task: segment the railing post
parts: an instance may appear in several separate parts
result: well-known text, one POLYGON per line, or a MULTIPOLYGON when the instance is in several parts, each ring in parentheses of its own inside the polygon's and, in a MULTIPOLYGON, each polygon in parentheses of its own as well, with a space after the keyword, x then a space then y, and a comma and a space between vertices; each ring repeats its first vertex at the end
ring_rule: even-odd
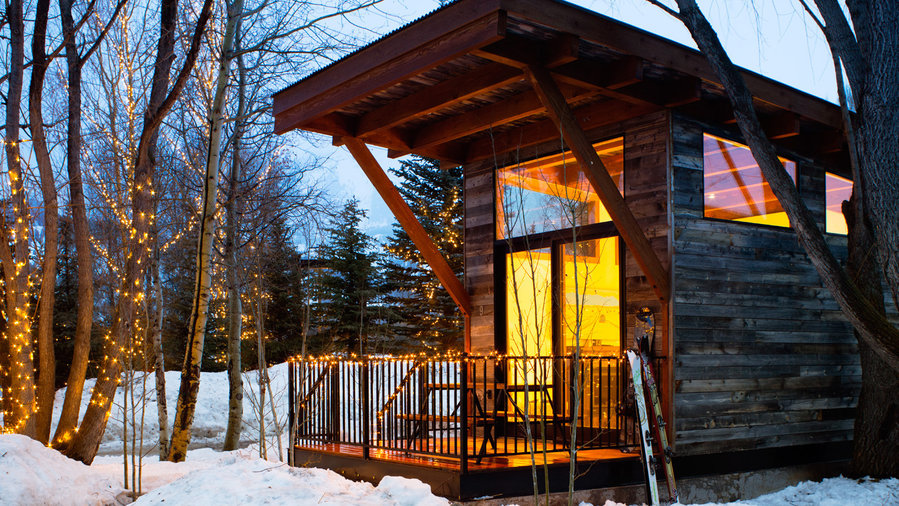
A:
POLYGON ((468 352, 462 354, 460 365, 461 402, 460 406, 461 410, 461 455, 460 468, 463 475, 468 473, 468 419, 469 389, 468 358, 468 352))
POLYGON ((289 447, 287 448, 288 456, 288 464, 294 466, 293 457, 293 452, 296 439, 296 430, 297 426, 296 422, 295 405, 296 400, 295 389, 295 365, 292 360, 288 360, 288 418, 290 430, 289 439, 289 447))
POLYGON ((362 357, 362 376, 361 380, 362 398, 362 417, 363 459, 369 459, 370 455, 370 447, 371 443, 370 438, 371 415, 370 410, 371 406, 370 397, 370 366, 368 358, 362 357))
POLYGON ((329 396, 328 403, 330 414, 330 425, 329 430, 330 442, 339 442, 341 425, 340 408, 341 404, 344 399, 342 395, 340 381, 340 362, 336 361, 328 366, 331 368, 330 377, 330 385, 331 395, 329 396))

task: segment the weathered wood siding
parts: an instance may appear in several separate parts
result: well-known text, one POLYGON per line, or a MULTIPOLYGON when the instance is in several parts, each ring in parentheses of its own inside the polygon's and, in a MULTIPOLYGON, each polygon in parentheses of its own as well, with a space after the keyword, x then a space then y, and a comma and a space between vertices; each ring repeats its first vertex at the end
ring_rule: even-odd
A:
MULTIPOLYGON (((860 368, 854 335, 790 229, 703 218, 703 126, 675 115, 672 124, 672 143, 674 279, 675 415, 677 453, 683 455, 851 440, 854 409, 860 382, 860 368)), ((807 160, 793 156, 798 164, 798 186, 808 206, 824 223, 824 171, 807 160)), ((845 237, 827 236, 837 256, 845 258, 845 237)))
POLYGON ((466 166, 464 170, 464 188, 465 230, 464 234, 465 272, 464 282, 471 298, 472 312, 470 320, 471 353, 487 353, 494 350, 494 244, 495 239, 494 224, 494 192, 495 170, 492 163, 480 163, 466 166))

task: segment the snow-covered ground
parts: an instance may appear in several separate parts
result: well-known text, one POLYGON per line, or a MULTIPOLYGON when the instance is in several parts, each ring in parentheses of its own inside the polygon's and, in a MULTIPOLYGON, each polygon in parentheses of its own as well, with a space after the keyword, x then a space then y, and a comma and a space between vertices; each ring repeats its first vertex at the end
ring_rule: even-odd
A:
MULTIPOLYGON (((259 436, 252 395, 246 395, 242 444, 254 446, 231 452, 221 452, 227 417, 227 377, 225 373, 203 373, 196 411, 191 450, 183 463, 160 462, 152 446, 159 436, 152 374, 147 378, 144 423, 145 456, 142 469, 142 495, 135 504, 293 504, 426 506, 449 505, 447 500, 432 495, 428 486, 416 480, 387 476, 377 486, 345 479, 329 470, 292 468, 277 460, 275 429, 271 413, 267 413, 266 430, 270 442, 268 460, 260 459, 254 440, 259 436)), ((123 430, 123 393, 121 388, 116 397, 117 403, 101 446, 101 454, 90 467, 69 459, 24 436, 0 435, 0 505, 90 505, 125 504, 131 502, 130 493, 123 486, 122 438, 123 430)), ((877 481, 834 478, 819 483, 807 482, 755 499, 729 503, 730 506, 819 505, 876 505, 899 504, 899 479, 877 481)), ((286 388, 286 364, 270 368, 278 415, 283 427, 286 388)), ((179 378, 178 372, 166 374, 170 421, 173 416, 179 378)), ((245 377, 247 389, 254 388, 255 373, 245 377)), ((56 417, 65 392, 57 393, 56 417)), ((605 506, 619 506, 610 500, 605 506)), ((89 400, 86 389, 84 404, 89 400)))
MULTIPOLYGON (((122 453, 122 439, 126 426, 122 421, 128 419, 127 429, 129 441, 134 432, 130 422, 134 421, 138 425, 143 424, 144 451, 152 451, 158 439, 159 428, 154 374, 141 374, 133 382, 134 398, 138 401, 133 403, 131 390, 121 387, 117 390, 114 407, 99 450, 100 455, 122 453), (125 416, 125 394, 127 390, 128 417, 125 416), (140 403, 142 396, 147 402, 140 403)), ((202 372, 192 431, 191 448, 222 448, 228 415, 228 381, 226 372, 202 372)), ((254 407, 258 389, 257 373, 244 373, 244 398, 243 429, 241 433, 241 446, 246 446, 258 440, 258 416, 254 407)), ((274 366, 269 369, 272 394, 280 427, 286 434, 287 363, 274 366)), ((169 371, 165 373, 166 383, 166 399, 170 429, 174 416, 181 371, 169 371)), ((271 411, 266 409, 266 432, 270 447, 276 446, 276 426, 271 411)), ((88 378, 83 392, 81 414, 83 416, 96 380, 88 378)), ((66 389, 57 390, 53 419, 54 428, 60 414, 66 389)), ((266 406, 269 406, 269 397, 266 393, 266 406)))

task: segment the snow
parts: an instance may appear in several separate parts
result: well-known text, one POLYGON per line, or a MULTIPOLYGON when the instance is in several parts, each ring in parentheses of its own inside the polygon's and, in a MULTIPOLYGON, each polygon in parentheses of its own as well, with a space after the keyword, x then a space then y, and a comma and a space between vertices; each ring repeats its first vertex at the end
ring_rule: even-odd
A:
MULTIPOLYGON (((417 480, 386 476, 377 487, 367 483, 348 480, 329 470, 310 468, 293 468, 282 462, 264 460, 255 456, 256 448, 225 452, 201 449, 190 451, 185 462, 176 464, 151 458, 145 459, 143 470, 143 490, 148 492, 138 498, 134 505, 181 504, 211 504, 222 505, 263 504, 314 504, 348 506, 367 504, 391 506, 449 506, 449 501, 432 495, 429 486, 417 480)), ((90 467, 71 460, 31 439, 21 435, 0 435, 0 503, 7 505, 104 505, 130 502, 129 492, 122 487, 122 465, 120 456, 98 457, 90 467)))
MULTIPOLYGON (((226 372, 202 372, 191 438, 191 448, 222 448, 228 415, 228 381, 226 372)), ((132 416, 132 401, 129 393, 129 420, 134 419, 138 424, 143 423, 144 451, 152 451, 158 439, 159 428, 154 374, 139 373, 134 382, 135 416, 132 416), (147 400, 143 403, 139 402, 142 397, 147 400)), ((125 430, 124 415, 125 388, 119 388, 116 393, 114 407, 99 450, 100 455, 122 453, 122 438, 125 430)), ((258 380, 255 372, 244 373, 243 428, 241 435, 241 446, 246 446, 254 442, 258 436, 258 420, 253 400, 258 396, 258 380)), ((286 422, 287 363, 269 367, 269 372, 278 420, 283 430, 286 422)), ((167 371, 165 374, 169 429, 173 423, 180 379, 180 371, 167 371)), ((277 452, 275 435, 276 429, 271 412, 266 412, 266 432, 272 448, 277 452)), ((53 422, 54 427, 60 415, 66 388, 57 391, 54 406, 53 422)), ((87 379, 82 396, 82 417, 88 404, 91 390, 96 383, 96 379, 87 379)), ((129 438, 133 429, 128 423, 129 438)), ((266 407, 270 401, 266 394, 266 407)))
MULTIPOLYGON (((144 421, 145 456, 142 469, 142 495, 134 504, 289 504, 431 506, 450 505, 449 501, 433 495, 428 485, 417 480, 388 476, 377 485, 348 480, 329 470, 310 468, 293 468, 279 461, 272 414, 268 412, 266 423, 269 446, 269 461, 258 457, 258 446, 253 443, 258 431, 251 390, 255 390, 256 373, 245 375, 244 428, 241 441, 244 448, 229 452, 216 451, 222 446, 227 417, 227 374, 203 372, 196 410, 191 450, 183 463, 159 462, 154 447, 158 432, 153 375, 147 376, 144 421)), ((131 503, 130 492, 123 487, 122 441, 123 393, 121 387, 99 455, 90 467, 72 460, 24 436, 0 434, 0 505, 111 505, 131 503)), ((814 505, 833 506, 878 504, 899 504, 899 479, 877 480, 856 480, 841 477, 815 482, 804 482, 772 494, 726 504, 732 506, 814 505)), ((270 369, 278 417, 284 425, 287 367, 281 364, 270 369)), ((179 378, 177 371, 166 373, 169 418, 173 418, 179 378)), ((64 393, 57 392, 56 417, 61 406, 64 393)), ((88 390, 95 382, 88 380, 83 405, 89 398, 88 390)), ((604 506, 620 506, 609 500, 604 506)), ((719 506, 716 502, 702 506, 719 506)))

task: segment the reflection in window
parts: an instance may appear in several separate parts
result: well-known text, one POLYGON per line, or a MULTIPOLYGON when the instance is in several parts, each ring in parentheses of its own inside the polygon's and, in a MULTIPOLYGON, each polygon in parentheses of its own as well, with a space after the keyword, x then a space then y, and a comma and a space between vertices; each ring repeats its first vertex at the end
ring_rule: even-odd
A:
MULTIPOLYGON (((785 227, 791 226, 787 217, 747 146, 704 133, 704 217, 748 222, 785 227)), ((796 166, 795 162, 781 158, 785 168, 795 183, 796 179, 796 166)))
POLYGON ((851 180, 829 173, 825 173, 826 209, 826 232, 831 233, 845 235, 849 232, 847 226, 842 210, 842 201, 848 201, 851 195, 853 182, 851 180))
MULTIPOLYGON (((497 174, 497 238, 517 237, 532 234, 609 221, 610 217, 571 152, 566 152, 537 159, 500 169, 497 174)), ((595 149, 619 190, 623 192, 623 137, 594 144, 595 149)))

